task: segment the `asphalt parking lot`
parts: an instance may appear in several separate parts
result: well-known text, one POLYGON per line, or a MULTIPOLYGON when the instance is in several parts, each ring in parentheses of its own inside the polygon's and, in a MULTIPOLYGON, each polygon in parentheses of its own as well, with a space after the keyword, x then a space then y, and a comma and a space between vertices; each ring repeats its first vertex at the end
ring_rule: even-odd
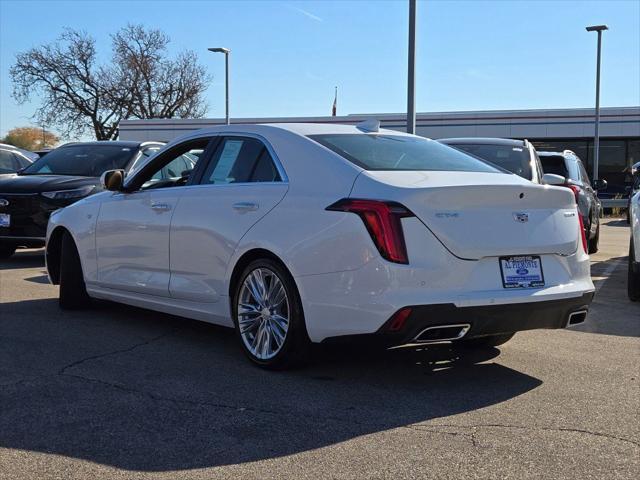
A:
POLYGON ((231 331, 189 320, 106 303, 81 312, 63 313, 57 307, 57 287, 47 284, 41 251, 23 251, 0 265, 0 478, 173 478, 517 478, 638 478, 640 471, 640 304, 631 304, 626 298, 626 260, 629 230, 624 221, 606 220, 602 228, 601 251, 593 257, 592 271, 598 292, 587 322, 570 330, 524 332, 500 348, 475 353, 461 352, 447 346, 379 352, 349 348, 322 350, 314 364, 296 371, 272 373, 254 368, 244 359, 231 331))

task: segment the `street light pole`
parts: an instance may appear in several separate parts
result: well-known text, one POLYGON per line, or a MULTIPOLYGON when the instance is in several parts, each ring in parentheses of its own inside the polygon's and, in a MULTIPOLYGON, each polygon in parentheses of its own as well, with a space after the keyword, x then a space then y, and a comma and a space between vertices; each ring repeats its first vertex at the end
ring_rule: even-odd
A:
POLYGON ((600 76, 601 54, 601 46, 602 32, 609 29, 606 25, 597 25, 595 26, 590 26, 586 27, 587 32, 596 31, 597 33, 597 57, 596 80, 596 92, 595 115, 594 149, 593 177, 594 181, 598 179, 599 171, 599 135, 600 113, 600 76))
POLYGON ((217 53, 223 53, 225 56, 225 116, 226 124, 229 125, 230 123, 229 108, 229 59, 230 49, 225 48, 221 47, 215 48, 208 48, 209 51, 217 53))
POLYGON ((411 134, 415 134, 416 121, 415 100, 415 54, 416 32, 416 0, 409 0, 409 26, 408 49, 408 73, 407 96, 407 124, 406 131, 411 134))

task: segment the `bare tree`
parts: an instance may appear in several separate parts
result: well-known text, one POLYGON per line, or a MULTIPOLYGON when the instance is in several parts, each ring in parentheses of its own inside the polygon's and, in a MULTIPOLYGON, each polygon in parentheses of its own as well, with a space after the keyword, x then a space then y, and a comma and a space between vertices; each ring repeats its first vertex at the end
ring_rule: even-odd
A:
POLYGON ((131 115, 140 118, 168 118, 177 117, 182 118, 203 116, 206 110, 201 93, 205 90, 209 79, 204 68, 197 63, 196 55, 189 51, 181 52, 174 61, 164 58, 169 40, 168 36, 159 30, 145 30, 141 25, 128 25, 113 36, 114 62, 131 93, 131 115))
POLYGON ((21 104, 37 93, 43 102, 35 114, 40 122, 55 126, 65 135, 80 134, 92 132, 98 141, 117 138, 119 121, 128 118, 143 118, 202 117, 206 111, 203 94, 210 80, 193 52, 184 51, 172 59, 166 57, 169 39, 163 32, 131 24, 112 36, 113 58, 109 65, 97 65, 96 41, 85 33, 67 29, 57 41, 18 54, 10 72, 13 82, 13 96, 21 104))

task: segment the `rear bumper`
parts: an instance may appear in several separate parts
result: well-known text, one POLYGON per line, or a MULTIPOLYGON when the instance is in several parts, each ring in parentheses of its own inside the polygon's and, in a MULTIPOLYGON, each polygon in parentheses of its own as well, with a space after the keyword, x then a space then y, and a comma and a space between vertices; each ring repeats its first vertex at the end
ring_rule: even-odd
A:
POLYGON ((420 333, 428 327, 466 324, 470 326, 464 338, 467 339, 491 335, 504 334, 536 329, 558 329, 567 327, 571 313, 588 311, 594 292, 589 292, 580 297, 539 302, 467 307, 458 307, 453 304, 425 305, 413 307, 404 327, 399 332, 389 332, 387 322, 376 333, 384 343, 391 345, 398 345, 412 343, 420 333))
POLYGON ((12 236, 8 236, 0 235, 0 245, 6 245, 18 247, 37 248, 44 247, 46 242, 46 237, 34 237, 12 236))
MULTIPOLYGON (((424 234, 418 241, 414 241, 415 235, 406 235, 411 265, 392 264, 379 258, 373 258, 360 268, 324 274, 294 276, 303 302, 307 331, 312 341, 319 342, 331 337, 378 333, 394 313, 405 307, 416 306, 415 318, 423 318, 421 325, 428 326, 429 318, 441 315, 440 323, 468 323, 474 318, 475 327, 467 335, 491 334, 501 330, 514 331, 532 328, 558 328, 564 325, 568 311, 572 308, 588 305, 593 294, 594 286, 591 280, 589 258, 580 247, 575 254, 567 256, 548 254, 541 255, 546 287, 530 289, 504 289, 498 258, 488 257, 475 261, 458 259, 452 255, 432 236, 424 234), (486 332, 482 333, 480 323, 485 324, 486 332), (519 322, 517 328, 510 325, 519 322)), ((406 234, 412 227, 408 223, 404 225, 406 234)))

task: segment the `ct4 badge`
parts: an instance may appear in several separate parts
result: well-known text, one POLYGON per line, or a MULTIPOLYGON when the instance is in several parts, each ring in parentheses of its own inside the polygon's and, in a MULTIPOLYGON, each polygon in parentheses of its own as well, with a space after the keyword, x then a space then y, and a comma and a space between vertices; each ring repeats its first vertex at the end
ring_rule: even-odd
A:
POLYGON ((513 215, 514 220, 519 223, 524 223, 528 222, 529 218, 529 214, 525 212, 514 212, 513 215))

